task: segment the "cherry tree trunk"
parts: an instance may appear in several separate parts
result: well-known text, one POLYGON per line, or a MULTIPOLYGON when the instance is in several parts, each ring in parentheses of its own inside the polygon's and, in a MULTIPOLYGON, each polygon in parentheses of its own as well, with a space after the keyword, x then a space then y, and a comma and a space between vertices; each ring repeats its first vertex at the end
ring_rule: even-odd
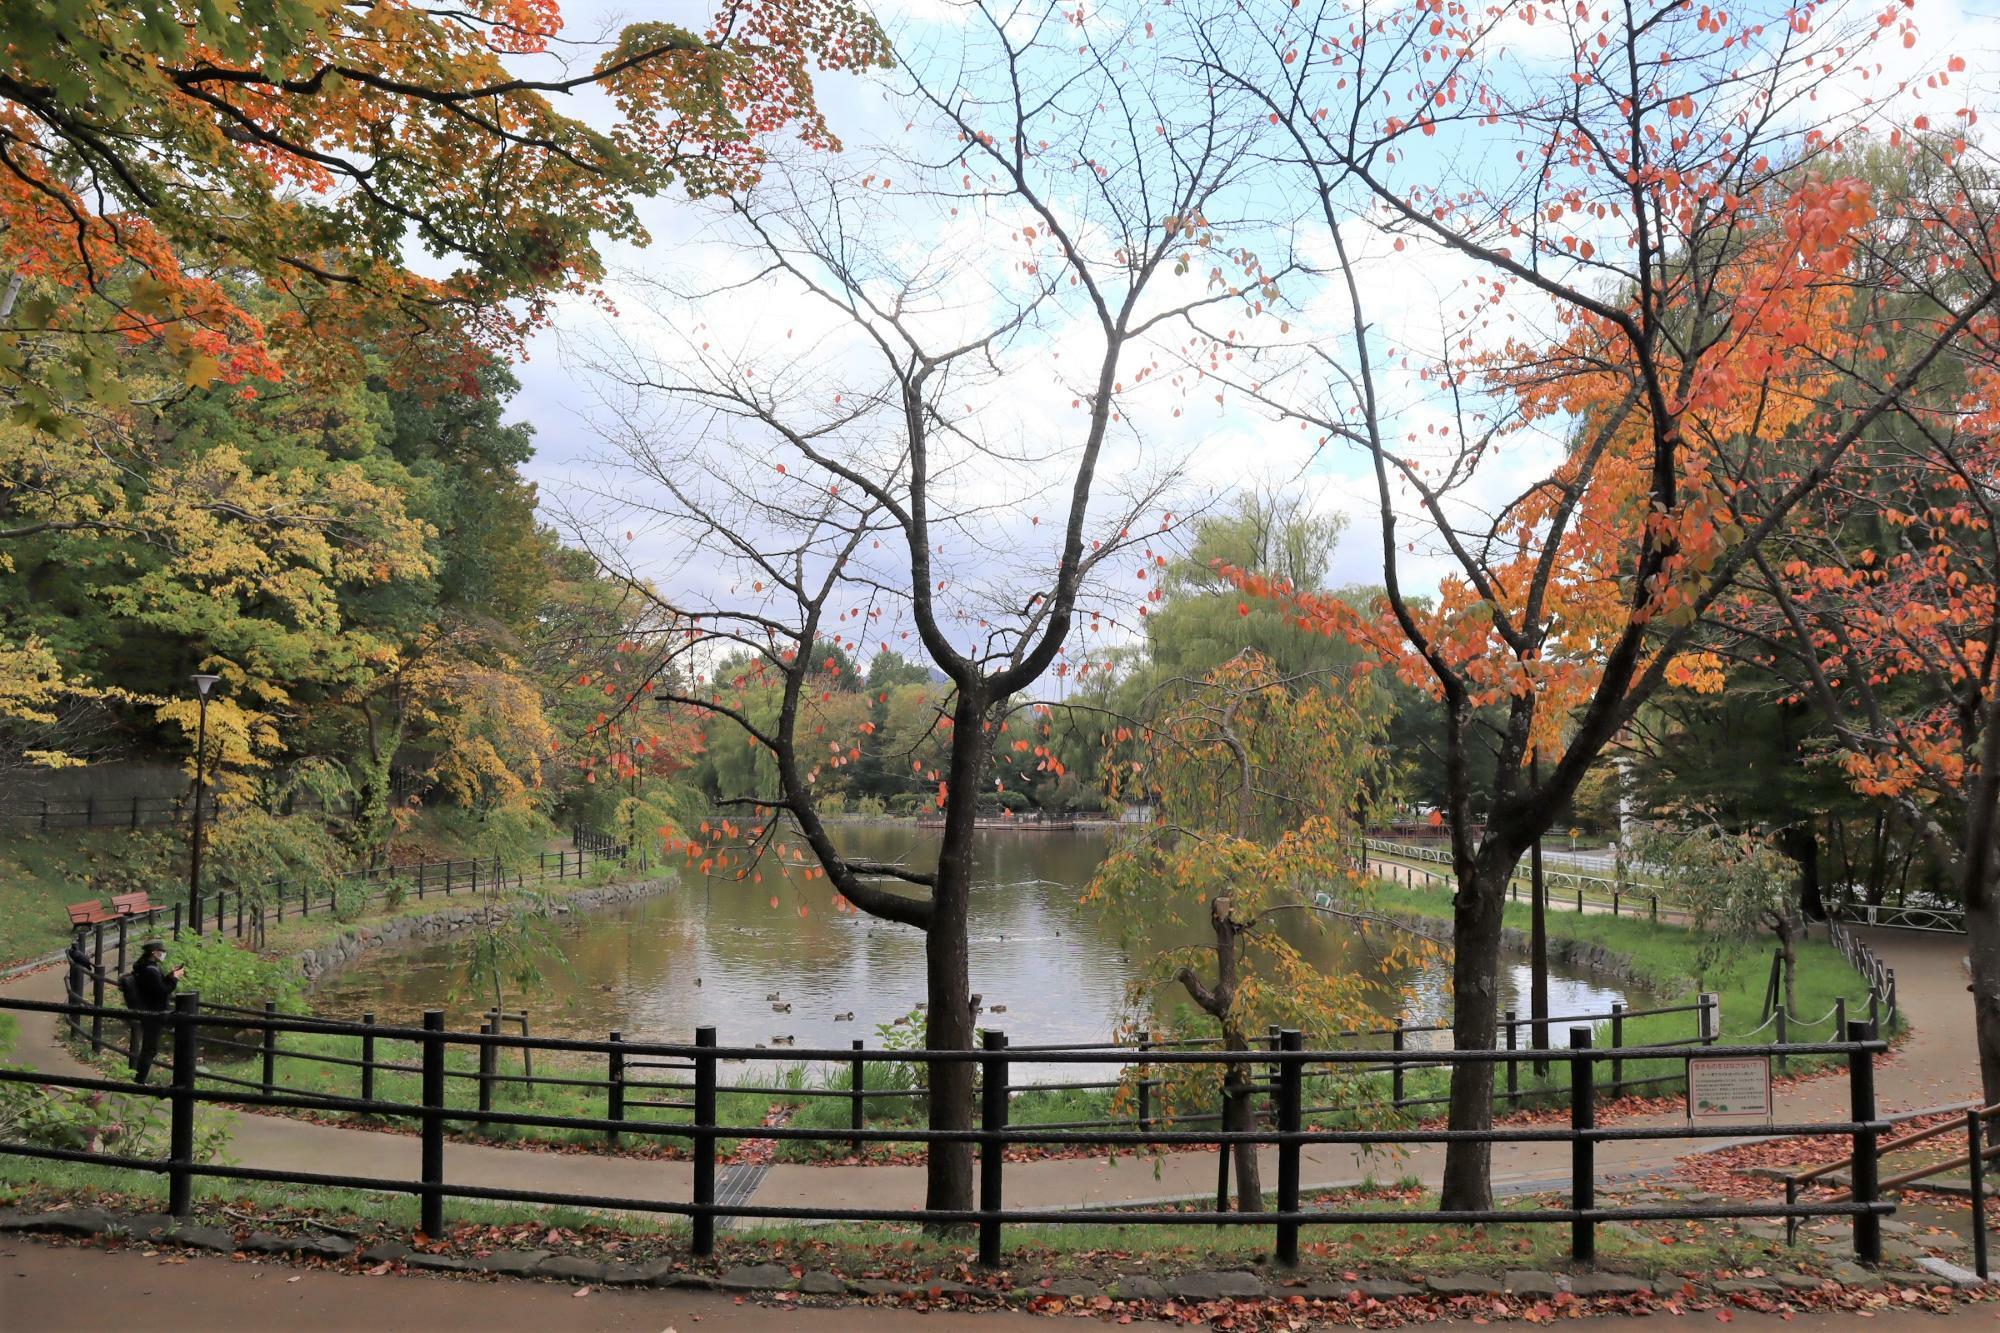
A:
MULTIPOLYGON (((1466 877, 1461 877, 1454 902, 1453 967, 1454 997, 1453 1042, 1458 1050, 1487 1050, 1496 1047, 1498 995, 1497 981, 1502 937, 1502 913, 1513 859, 1494 855, 1491 840, 1466 877)), ((1441 1206, 1450 1210, 1483 1210, 1492 1208, 1490 1142, 1453 1141, 1447 1144, 1441 1206)), ((1492 1123, 1494 1064, 1482 1062, 1455 1065, 1452 1070, 1447 1125, 1452 1130, 1487 1129, 1492 1123)))
POLYGON ((1970 991, 1975 1019, 1975 1030, 1984 1105, 2000 1104, 2000 902, 1991 885, 1980 906, 1968 906, 1966 917, 1971 977, 1970 991))
MULTIPOLYGON (((977 793, 982 789, 989 746, 983 727, 985 710, 978 699, 961 694, 954 718, 944 829, 933 893, 933 913, 926 937, 927 993, 926 1047, 935 1050, 970 1050, 975 1047, 969 973, 969 900, 973 873, 977 793)), ((974 1147, 969 1141, 931 1142, 928 1153, 926 1207, 933 1209, 968 1211, 975 1206, 974 1147)), ((929 1070, 929 1126, 934 1130, 964 1131, 973 1128, 975 1065, 968 1061, 939 1061, 929 1070)))

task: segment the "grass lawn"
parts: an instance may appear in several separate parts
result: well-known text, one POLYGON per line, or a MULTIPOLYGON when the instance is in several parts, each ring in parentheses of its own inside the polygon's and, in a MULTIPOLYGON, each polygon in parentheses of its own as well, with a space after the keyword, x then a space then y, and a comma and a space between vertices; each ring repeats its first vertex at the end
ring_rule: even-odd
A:
MULTIPOLYGON (((0 964, 16 963, 62 949, 69 935, 66 906, 92 899, 108 900, 110 896, 148 885, 129 881, 162 861, 185 869, 184 853, 177 862, 169 860, 186 837, 174 830, 66 829, 43 833, 9 828, 0 840, 0 964)), ((161 890, 154 888, 155 900, 162 898, 161 890)))

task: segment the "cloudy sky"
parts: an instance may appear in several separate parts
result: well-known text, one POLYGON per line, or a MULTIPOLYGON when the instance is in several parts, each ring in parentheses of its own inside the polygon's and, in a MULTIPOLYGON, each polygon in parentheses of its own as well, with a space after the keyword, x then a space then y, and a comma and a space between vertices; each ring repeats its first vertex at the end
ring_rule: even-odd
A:
MULTIPOLYGON (((512 412, 535 426, 539 449, 527 472, 542 486, 551 520, 588 529, 666 589, 694 588, 713 605, 741 591, 742 573, 705 560, 699 543, 624 506, 647 488, 618 457, 621 434, 705 435, 696 447, 677 442, 686 461, 767 478, 784 458, 766 439, 717 427, 713 420, 607 382, 603 366, 646 367, 653 377, 673 377, 696 361, 798 374, 801 387, 823 394, 866 378, 849 335, 781 287, 763 283, 719 299, 688 301, 679 294, 754 272, 740 229, 719 207, 662 198, 641 205, 651 245, 610 249, 612 313, 589 301, 567 301, 516 371, 523 385, 512 412)), ((1235 394, 1191 393, 1184 390, 1133 403, 1130 420, 1107 447, 1107 472, 1133 479, 1175 465, 1185 474, 1176 494, 1181 510, 1224 502, 1236 487, 1284 487, 1351 519, 1331 581, 1374 585, 1382 579, 1372 479, 1358 450, 1318 445, 1314 435, 1235 394)), ((1042 331, 1040 372, 986 385, 965 407, 1022 460, 974 479, 1007 502, 952 537, 951 575, 968 583, 1004 576, 1010 562, 1028 561, 1061 514, 1062 495, 1037 482, 1029 443, 1075 431, 1074 391, 1057 362, 1067 334, 1054 323, 1042 331)), ((1004 226, 962 226, 916 200, 872 214, 887 239, 885 270, 936 276, 935 319, 950 312, 976 326, 1008 285, 998 275, 1021 260, 1021 238, 1004 226)), ((1451 255, 1411 244, 1397 253, 1381 238, 1364 242, 1363 295, 1378 336, 1389 346, 1434 346, 1475 289, 1475 269, 1451 255)), ((1948 55, 1963 55, 1970 67, 1927 105, 1980 104, 2000 64, 2000 1, 1916 0, 1914 45, 1885 48, 1886 71, 1872 87, 1944 66, 1948 55)), ((906 105, 894 100, 899 77, 824 79, 820 101, 850 150, 832 170, 848 172, 908 146, 906 105)), ((696 6, 622 6, 578 0, 565 6, 569 35, 585 41, 638 17, 700 23, 696 6)), ((1511 494, 1555 455, 1554 439, 1524 440, 1482 477, 1474 504, 1511 494)), ((1420 433, 1450 421, 1431 389, 1412 378, 1386 386, 1399 429, 1420 433)), ((883 16, 892 29, 950 41, 928 0, 898 0, 883 16)), ((1499 322, 1546 328, 1547 307, 1517 293, 1508 298, 1499 322)), ((1434 586, 1444 562, 1420 543, 1403 572, 1407 584, 1434 586)), ((1303 322, 1339 328, 1334 292, 1309 294, 1303 322)), ((1309 235, 1290 238, 1308 259, 1325 260, 1324 244, 1309 235)), ((1554 34, 1519 32, 1523 61, 1554 34)), ((581 98, 576 112, 597 120, 607 109, 581 98)), ((1179 538, 1177 526, 1155 544, 1168 551, 1179 538)), ((1872 17, 1878 7, 1850 5, 1853 17, 1872 17)), ((1463 163, 1438 163, 1464 177, 1463 163)))

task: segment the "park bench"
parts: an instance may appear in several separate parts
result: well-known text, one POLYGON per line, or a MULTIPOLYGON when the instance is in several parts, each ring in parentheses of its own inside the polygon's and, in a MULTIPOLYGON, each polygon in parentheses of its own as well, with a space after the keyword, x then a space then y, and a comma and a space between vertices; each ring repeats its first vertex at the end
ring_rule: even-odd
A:
POLYGON ((117 920, 118 912, 104 908, 99 900, 90 901, 68 905, 67 910, 71 926, 87 926, 117 920))
POLYGON ((112 905, 116 915, 129 917, 134 916, 148 915, 156 910, 146 890, 114 896, 112 905))

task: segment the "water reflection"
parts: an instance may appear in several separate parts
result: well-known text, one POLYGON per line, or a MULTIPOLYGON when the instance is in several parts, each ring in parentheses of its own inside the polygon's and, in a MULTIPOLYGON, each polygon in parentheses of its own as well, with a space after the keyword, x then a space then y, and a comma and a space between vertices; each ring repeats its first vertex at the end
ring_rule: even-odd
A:
MULTIPOLYGON (((845 1046, 914 1009, 925 993, 922 933, 863 915, 836 913, 825 882, 780 877, 772 866, 759 886, 688 876, 683 887, 564 923, 562 957, 534 994, 507 993, 506 1004, 530 1011, 538 1034, 595 1037, 617 1028, 630 1040, 686 1041, 698 1024, 713 1024, 723 1045, 845 1046)), ((981 1022, 1005 1029, 1016 1043, 1102 1040, 1123 1018, 1126 984, 1134 969, 1113 931, 1078 896, 1108 846, 1104 831, 999 832, 978 835, 978 886, 972 898, 972 986, 988 1008, 981 1022)), ((313 999, 322 1012, 349 1015, 372 1009, 385 1021, 436 1006, 453 1011, 454 1025, 491 1000, 466 991, 463 941, 448 940, 376 957, 320 986, 313 999)), ((1439 1022, 1447 1013, 1448 966, 1440 960, 1391 978, 1375 999, 1385 1021, 1401 1010, 1410 1023, 1439 1022)), ((1319 929, 1294 916, 1283 927, 1318 966, 1329 971, 1376 972, 1377 941, 1336 922, 1319 929)), ((929 865, 936 834, 901 826, 859 825, 841 829, 842 846, 857 857, 929 865)), ((1551 984, 1554 1013, 1602 1012, 1615 1000, 1645 1001, 1617 984, 1585 975, 1556 975, 1551 984)), ((1528 968, 1503 968, 1503 1004, 1527 1012, 1528 968)), ((1189 942, 1156 932, 1147 948, 1189 942)))

